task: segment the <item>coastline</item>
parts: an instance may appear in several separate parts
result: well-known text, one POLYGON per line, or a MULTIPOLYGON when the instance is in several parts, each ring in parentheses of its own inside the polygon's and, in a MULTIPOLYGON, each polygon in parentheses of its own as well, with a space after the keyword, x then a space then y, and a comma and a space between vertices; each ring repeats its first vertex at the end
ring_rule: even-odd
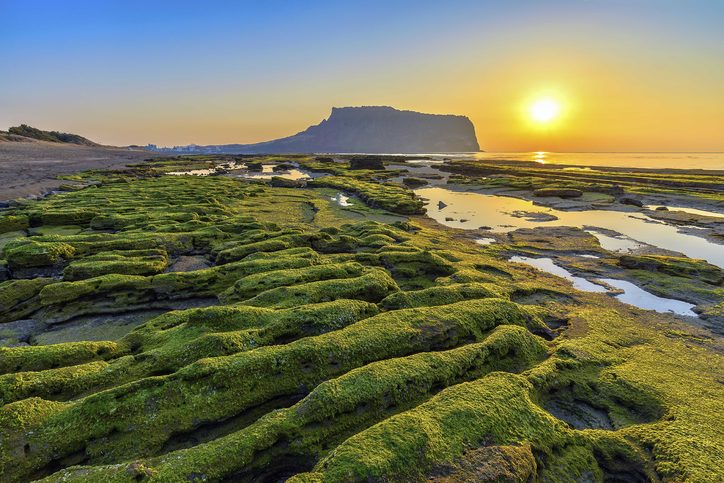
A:
POLYGON ((0 142, 0 203, 19 198, 38 198, 58 188, 64 182, 56 178, 62 175, 69 175, 92 169, 110 170, 123 168, 130 164, 141 162, 151 157, 160 157, 156 154, 143 150, 133 150, 117 147, 71 145, 38 141, 36 142, 0 142))

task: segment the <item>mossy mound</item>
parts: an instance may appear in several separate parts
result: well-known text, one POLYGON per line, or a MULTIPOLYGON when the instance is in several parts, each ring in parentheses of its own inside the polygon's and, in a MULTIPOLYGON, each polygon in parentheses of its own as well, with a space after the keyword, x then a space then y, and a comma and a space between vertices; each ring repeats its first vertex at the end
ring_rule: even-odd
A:
MULTIPOLYGON (((229 177, 165 176, 164 172, 214 168, 237 158, 202 157, 153 160, 126 171, 79 174, 78 179, 99 181, 89 187, 12 207, 1 222, 14 234, 3 248, 11 280, 0 282, 0 334, 17 346, 0 348, 0 481, 328 481, 716 481, 724 479, 720 462, 724 441, 719 429, 723 410, 721 339, 677 325, 673 318, 634 311, 610 297, 574 291, 568 283, 507 263, 453 232, 438 230, 426 218, 406 219, 398 215, 420 213, 421 203, 404 187, 376 182, 379 170, 349 170, 349 164, 300 156, 252 158, 252 163, 294 163, 333 174, 299 187, 271 186, 229 177), (153 317, 113 340, 38 345, 51 331, 73 326, 81 316, 109 317, 153 309, 153 317), (368 204, 353 211, 330 201, 330 187, 354 193, 368 204), (173 272, 172 262, 186 256, 205 262, 193 268, 173 272), (31 336, 12 338, 19 325, 31 336)), ((714 270, 695 261, 646 256, 632 260, 631 273, 652 270, 705 286, 712 301, 720 288, 714 270)))

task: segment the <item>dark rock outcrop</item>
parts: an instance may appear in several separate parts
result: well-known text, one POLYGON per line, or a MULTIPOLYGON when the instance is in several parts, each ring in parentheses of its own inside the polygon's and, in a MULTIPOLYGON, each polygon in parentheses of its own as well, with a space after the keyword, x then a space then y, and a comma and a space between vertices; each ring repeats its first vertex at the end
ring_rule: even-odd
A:
POLYGON ((643 201, 637 198, 636 198, 629 196, 624 196, 619 199, 619 202, 622 204, 640 207, 643 207, 644 205, 643 201))
POLYGON ((583 193, 579 190, 575 189, 557 188, 542 188, 534 190, 534 195, 538 197, 549 197, 572 198, 576 198, 581 197, 583 193))
POLYGON ((385 168, 384 164, 381 158, 375 157, 354 157, 349 160, 350 164, 350 169, 355 170, 384 170, 385 168))
POLYGON ((277 176, 272 177, 270 182, 272 187, 293 188, 302 188, 306 186, 306 181, 302 180, 297 180, 289 179, 277 176))
POLYGON ((268 153, 416 153, 469 152, 480 151, 472 122, 467 117, 458 115, 440 115, 398 110, 391 107, 379 106, 333 108, 330 117, 322 122, 292 136, 266 142, 251 144, 235 144, 215 146, 193 146, 193 151, 188 151, 188 147, 181 147, 185 152, 251 154, 268 153))

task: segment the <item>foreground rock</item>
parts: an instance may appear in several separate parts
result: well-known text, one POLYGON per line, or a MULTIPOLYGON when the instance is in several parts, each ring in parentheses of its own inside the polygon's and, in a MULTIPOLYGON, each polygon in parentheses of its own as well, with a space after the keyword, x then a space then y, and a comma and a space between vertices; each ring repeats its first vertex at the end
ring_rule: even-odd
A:
MULTIPOLYGON (((564 280, 513 264, 419 215, 419 203, 403 185, 375 182, 369 172, 318 162, 310 158, 296 160, 308 168, 333 171, 303 188, 278 187, 231 177, 164 176, 164 170, 180 171, 177 161, 208 169, 208 157, 155 163, 123 173, 93 174, 102 184, 12 208, 4 221, 11 234, 3 252, 14 265, 59 269, 57 276, 0 282, 0 326, 29 336, 25 346, 0 348, 0 471, 3 481, 291 481, 566 481, 571 480, 700 481, 724 479, 717 457, 724 449, 720 430, 724 396, 721 384, 721 344, 710 333, 687 328, 668 315, 637 311, 609 297, 576 291, 564 280), (329 196, 339 190, 356 193, 355 210, 342 210, 329 196)), ((555 249, 601 253, 590 233, 560 228, 541 235, 532 230, 513 232, 505 244, 528 252, 555 249)))
POLYGON ((583 192, 579 190, 575 189, 549 188, 540 188, 542 189, 537 189, 532 193, 538 197, 558 197, 566 199, 571 198, 578 198, 582 196, 583 192))

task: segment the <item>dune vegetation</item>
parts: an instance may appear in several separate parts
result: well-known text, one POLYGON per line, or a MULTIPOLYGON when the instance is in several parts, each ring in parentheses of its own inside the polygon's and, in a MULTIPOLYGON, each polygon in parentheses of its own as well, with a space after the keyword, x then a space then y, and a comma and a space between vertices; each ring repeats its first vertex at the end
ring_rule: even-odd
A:
MULTIPOLYGON (((319 482, 386 481, 722 481, 724 392, 721 339, 669 316, 635 309, 604 294, 578 292, 565 280, 506 261, 463 236, 424 217, 422 204, 406 186, 386 182, 392 174, 306 157, 258 158, 266 163, 292 160, 308 170, 331 174, 293 187, 272 186, 273 180, 167 174, 215 167, 235 159, 202 156, 149 161, 125 170, 88 172, 66 177, 73 189, 38 200, 15 202, 0 215, 0 342, 0 481, 262 481, 319 482), (354 204, 345 207, 333 199, 339 191, 354 197, 354 204)), ((676 272, 721 283, 721 275, 686 262, 654 257, 629 257, 630 266, 644 274, 676 272)))

